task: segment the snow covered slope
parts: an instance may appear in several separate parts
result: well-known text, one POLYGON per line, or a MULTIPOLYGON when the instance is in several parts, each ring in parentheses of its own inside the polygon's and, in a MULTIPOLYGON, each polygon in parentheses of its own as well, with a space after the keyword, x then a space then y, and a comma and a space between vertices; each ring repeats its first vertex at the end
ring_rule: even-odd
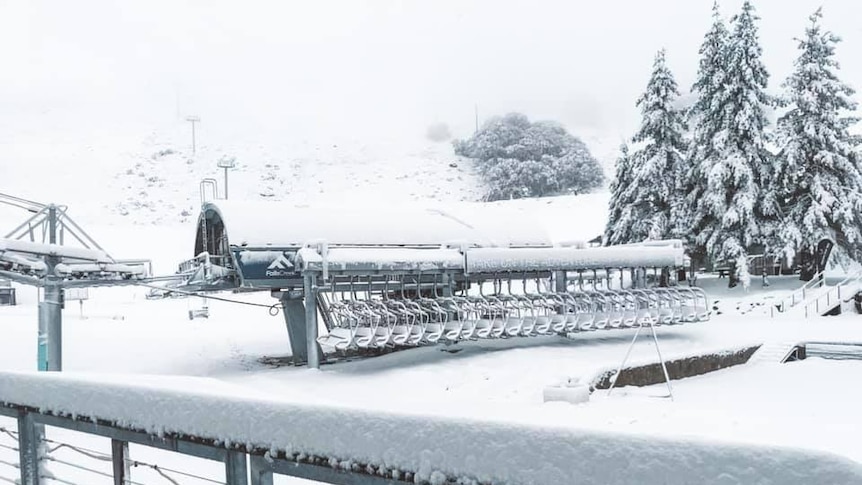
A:
MULTIPOLYGON (((709 23, 710 2, 666 0, 648 5, 633 0, 623 4, 548 2, 540 8, 529 2, 454 2, 417 5, 391 1, 367 4, 342 1, 306 4, 209 2, 204 9, 191 2, 156 1, 127 4, 93 0, 66 5, 40 1, 4 4, 0 9, 0 47, 8 64, 0 77, 0 99, 6 108, 0 114, 0 190, 36 200, 65 202, 95 221, 114 214, 116 220, 143 223, 183 222, 197 205, 198 179, 221 174, 214 164, 223 156, 236 157, 239 166, 232 176, 235 197, 276 198, 308 202, 343 198, 451 201, 476 199, 478 192, 469 164, 457 163, 447 141, 432 142, 425 136, 429 125, 445 122, 454 138, 472 134, 475 106, 480 119, 517 109, 534 119, 557 119, 583 140, 608 169, 620 142, 631 135, 639 119, 635 101, 645 85, 654 51, 666 46, 670 65, 684 90, 691 84, 697 63, 697 48, 709 23), (189 115, 198 115, 197 152, 192 158, 189 115), (511 35, 526 28, 541 34, 511 35)), ((823 3, 826 26, 846 38, 838 53, 846 78, 852 82, 862 71, 860 59, 848 55, 862 45, 862 36, 854 22, 860 6, 843 0, 783 2, 772 0, 758 3, 762 41, 773 93, 791 68, 796 43, 810 13, 823 3)), ((727 17, 739 10, 739 0, 721 4, 727 17)))

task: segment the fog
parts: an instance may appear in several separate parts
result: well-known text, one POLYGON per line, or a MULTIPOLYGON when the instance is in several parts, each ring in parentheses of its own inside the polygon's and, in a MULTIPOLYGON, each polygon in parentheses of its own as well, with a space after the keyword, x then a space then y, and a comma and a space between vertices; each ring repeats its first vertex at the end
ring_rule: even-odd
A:
MULTIPOLYGON (((99 140, 109 136, 134 135, 192 114, 201 116, 208 131, 237 139, 267 140, 276 137, 347 135, 374 138, 421 135, 432 122, 448 122, 457 136, 471 133, 476 106, 481 118, 517 109, 534 118, 560 120, 575 133, 588 132, 615 139, 629 136, 639 123, 634 102, 646 83, 655 51, 664 47, 683 91, 687 91, 696 73, 698 48, 710 21, 711 0, 505 1, 337 1, 275 2, 151 1, 3 2, 0 11, 0 50, 4 64, 0 72, 0 142, 9 143, 22 138, 99 140)), ((838 51, 845 81, 862 88, 862 30, 858 25, 859 5, 847 0, 764 0, 756 2, 765 62, 772 75, 769 89, 774 92, 791 69, 796 47, 793 37, 802 35, 809 15, 822 3, 825 26, 845 38, 838 51)), ((739 9, 741 1, 722 1, 722 12, 728 17, 739 9)))

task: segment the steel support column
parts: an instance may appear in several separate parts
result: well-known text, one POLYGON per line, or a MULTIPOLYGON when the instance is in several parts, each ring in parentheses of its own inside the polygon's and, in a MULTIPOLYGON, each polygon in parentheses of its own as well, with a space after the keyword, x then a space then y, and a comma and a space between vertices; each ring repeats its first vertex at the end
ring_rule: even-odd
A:
POLYGON ((306 363, 308 359, 306 339, 306 309, 303 300, 303 296, 301 292, 297 291, 286 291, 280 294, 280 299, 282 306, 290 343, 293 363, 297 365, 306 363))
POLYGON ((309 367, 315 369, 319 369, 320 365, 320 357, 317 340, 318 334, 317 307, 317 298, 315 284, 315 275, 312 273, 306 273, 304 277, 305 315, 306 333, 307 360, 309 367))
POLYGON ((39 304, 40 314, 39 322, 40 326, 38 343, 39 347, 39 370, 46 371, 62 371, 62 311, 61 306, 62 288, 57 280, 50 276, 43 290, 43 297, 44 301, 39 304))

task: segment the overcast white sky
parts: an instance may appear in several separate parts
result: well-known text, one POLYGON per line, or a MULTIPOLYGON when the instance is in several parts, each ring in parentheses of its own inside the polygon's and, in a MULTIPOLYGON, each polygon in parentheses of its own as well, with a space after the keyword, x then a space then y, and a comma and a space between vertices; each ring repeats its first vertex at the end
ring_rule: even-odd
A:
MULTIPOLYGON (((669 61, 684 91, 691 85, 697 64, 697 50, 710 21, 711 0, 423 1, 175 1, 4 1, 0 1, 0 130, 0 140, 46 132, 92 138, 174 121, 178 112, 199 114, 211 128, 238 136, 263 129, 276 136, 288 136, 298 130, 310 133, 358 131, 370 135, 421 127, 438 120, 450 123, 460 135, 471 130, 474 102, 483 116, 519 109, 532 117, 558 119, 575 132, 589 130, 613 137, 629 136, 638 123, 634 102, 646 82, 656 49, 667 47, 669 61)), ((846 39, 838 51, 845 80, 862 89, 862 5, 852 0, 762 0, 755 2, 760 17, 761 36, 773 91, 790 71, 796 48, 792 37, 802 35, 809 14, 823 4, 826 26, 846 39)), ((728 17, 739 9, 742 0, 724 0, 721 9, 728 17)))

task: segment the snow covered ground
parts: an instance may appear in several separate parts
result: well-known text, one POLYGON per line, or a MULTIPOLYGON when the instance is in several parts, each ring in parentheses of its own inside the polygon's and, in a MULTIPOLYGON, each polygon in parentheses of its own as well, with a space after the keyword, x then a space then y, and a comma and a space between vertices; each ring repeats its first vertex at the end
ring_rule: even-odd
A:
MULTIPOLYGON (((257 396, 300 405, 321 405, 406 416, 456 418, 569 430, 575 433, 619 433, 638 439, 647 436, 721 444, 746 443, 832 453, 862 464, 862 454, 855 442, 858 433, 856 416, 862 397, 853 382, 862 362, 813 359, 787 364, 755 358, 749 364, 674 382, 675 401, 659 397, 665 393, 664 385, 595 392, 587 404, 543 403, 542 390, 547 386, 589 380, 600 371, 618 366, 632 335, 632 330, 585 333, 570 339, 552 337, 522 338, 420 348, 369 359, 325 365, 320 371, 270 365, 268 357, 281 357, 289 351, 282 316, 270 317, 265 309, 209 300, 210 319, 188 321, 187 310, 202 305, 195 299, 145 300, 143 288, 92 289, 81 316, 77 304, 70 302, 64 314, 64 371, 79 373, 107 373, 104 379, 136 382, 141 385, 187 386, 182 376, 208 377, 208 389, 246 397, 257 396)), ((773 278, 768 290, 755 281, 748 294, 724 288, 725 279, 703 277, 700 282, 707 290, 716 313, 710 322, 659 328, 659 342, 666 359, 764 344, 785 345, 805 341, 862 341, 858 314, 811 319, 769 318, 766 302, 774 302, 800 283, 793 277, 773 278)), ((35 368, 36 294, 33 289, 19 288, 20 306, 0 308, 4 339, 0 340, 0 369, 26 371, 35 368)), ((179 469, 219 476, 219 464, 195 464, 173 457, 167 461, 179 469)), ((648 338, 641 338, 634 350, 632 364, 655 362, 655 350, 648 338)), ((267 294, 223 295, 264 305, 274 302, 267 294)), ((164 459, 164 454, 134 447, 135 456, 151 461, 164 459)), ((58 439, 78 439, 61 432, 58 439)))
MULTIPOLYGON (((201 307, 199 299, 145 300, 146 288, 91 288, 90 298, 82 308, 70 301, 64 313, 64 371, 119 375, 124 381, 137 374, 136 382, 170 384, 185 376, 206 377, 212 389, 227 387, 236 395, 261 396, 299 405, 319 405, 412 416, 469 419, 583 432, 616 433, 634 437, 651 436, 711 443, 744 443, 832 453, 862 464, 862 454, 854 443, 856 415, 862 396, 852 384, 862 365, 855 361, 824 361, 817 359, 781 365, 758 354, 746 365, 674 383, 675 401, 662 398, 664 387, 624 388, 610 396, 599 390, 584 404, 543 403, 542 390, 547 386, 590 381, 598 372, 618 366, 633 335, 631 330, 584 333, 572 339, 553 337, 521 338, 420 348, 368 359, 326 365, 319 371, 270 365, 273 359, 288 354, 287 334, 281 314, 272 318, 265 309, 209 300, 210 319, 187 320, 188 310, 201 307)), ((862 341, 857 314, 807 320, 799 316, 770 318, 770 307, 801 284, 795 277, 772 277, 767 289, 755 278, 747 294, 742 288, 726 289, 726 279, 704 276, 698 282, 709 294, 713 315, 710 322, 658 328, 662 353, 669 359, 758 345, 784 347, 803 341, 862 341)), ((153 257, 157 274, 172 273, 176 262, 191 256, 194 226, 190 224, 150 226, 144 233, 121 226, 97 225, 84 227, 115 257, 153 257)), ((588 239, 602 230, 605 194, 495 203, 497 210, 533 214, 555 230, 554 240, 588 239)), ((36 290, 18 287, 19 306, 1 308, 0 370, 28 371, 36 367, 36 290)), ((133 446, 133 456, 219 477, 220 464, 189 461, 133 446)), ((655 362, 657 353, 648 338, 641 338, 634 350, 632 364, 655 362)), ((230 298, 265 305, 275 303, 267 293, 225 295, 230 298)), ((59 440, 82 440, 70 433, 58 432, 59 440)), ((84 438, 83 443, 93 447, 105 446, 84 438)), ((147 478, 153 472, 143 468, 138 473, 147 478)))

